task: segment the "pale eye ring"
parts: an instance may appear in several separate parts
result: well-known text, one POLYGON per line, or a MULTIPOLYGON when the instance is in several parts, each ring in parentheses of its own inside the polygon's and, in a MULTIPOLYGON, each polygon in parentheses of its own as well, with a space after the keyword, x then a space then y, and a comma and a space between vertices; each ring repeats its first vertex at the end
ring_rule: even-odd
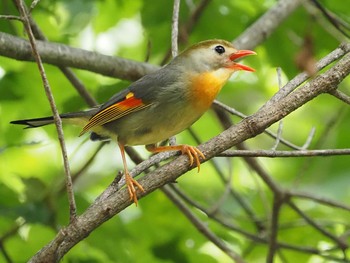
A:
POLYGON ((221 54, 225 53, 225 48, 221 45, 217 45, 219 46, 215 46, 214 50, 219 54, 221 55, 221 54))

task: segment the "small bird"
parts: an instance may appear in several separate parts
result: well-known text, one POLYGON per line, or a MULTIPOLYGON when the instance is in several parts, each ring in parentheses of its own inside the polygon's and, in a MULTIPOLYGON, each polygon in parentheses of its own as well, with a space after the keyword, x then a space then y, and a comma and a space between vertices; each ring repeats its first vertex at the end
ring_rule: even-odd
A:
MULTIPOLYGON (((84 111, 63 114, 59 115, 64 121, 83 126, 80 136, 91 131, 90 139, 99 140, 109 138, 115 140, 119 146, 123 163, 125 180, 130 198, 137 205, 137 197, 136 186, 139 190, 144 191, 142 185, 132 178, 128 171, 125 155, 124 145, 146 145, 146 149, 153 153, 168 151, 180 151, 188 156, 192 167, 194 163, 200 169, 200 157, 205 159, 204 154, 194 146, 184 145, 158 146, 159 142, 163 141, 179 133, 189 127, 203 115, 209 108, 220 90, 234 72, 240 70, 254 72, 253 68, 240 64, 236 60, 246 56, 256 54, 255 52, 248 50, 237 50, 229 41, 215 39, 200 42, 183 51, 168 64, 157 71, 141 78, 113 96, 105 103, 97 107, 84 111)), ((43 118, 29 119, 12 121, 11 123, 27 125, 27 129, 43 126, 54 122, 53 117, 45 117, 43 118)))

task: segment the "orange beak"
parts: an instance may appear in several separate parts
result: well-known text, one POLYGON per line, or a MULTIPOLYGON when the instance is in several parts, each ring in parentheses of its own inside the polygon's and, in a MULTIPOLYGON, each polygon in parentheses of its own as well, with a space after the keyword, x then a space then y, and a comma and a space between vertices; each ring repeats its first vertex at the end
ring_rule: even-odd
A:
MULTIPOLYGON (((239 50, 235 53, 231 54, 229 58, 230 58, 231 61, 234 61, 240 58, 250 55, 256 55, 256 52, 249 50, 239 50)), ((233 65, 230 66, 230 68, 237 70, 241 70, 253 72, 256 70, 248 66, 237 63, 234 62, 233 65)))

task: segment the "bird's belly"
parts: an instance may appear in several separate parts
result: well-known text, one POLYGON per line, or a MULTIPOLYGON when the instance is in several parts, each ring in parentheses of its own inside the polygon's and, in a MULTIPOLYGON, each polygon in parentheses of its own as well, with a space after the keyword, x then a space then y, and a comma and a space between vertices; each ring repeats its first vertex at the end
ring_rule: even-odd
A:
POLYGON ((203 113, 196 113, 191 109, 187 108, 187 109, 179 107, 177 111, 168 111, 163 106, 161 112, 157 108, 133 113, 126 118, 122 118, 117 121, 111 123, 106 126, 107 129, 116 133, 120 142, 126 145, 144 145, 153 144, 167 139, 181 132, 193 124, 203 113))
MULTIPOLYGON (((166 127, 162 126, 156 126, 148 127, 145 129, 137 130, 133 134, 129 134, 126 138, 126 144, 129 145, 143 145, 154 144, 158 142, 163 141, 179 133, 185 129, 187 129, 182 127, 178 127, 175 125, 174 125, 166 127)), ((118 137, 123 141, 122 136, 118 137)), ((187 127, 191 126, 189 124, 187 127)))

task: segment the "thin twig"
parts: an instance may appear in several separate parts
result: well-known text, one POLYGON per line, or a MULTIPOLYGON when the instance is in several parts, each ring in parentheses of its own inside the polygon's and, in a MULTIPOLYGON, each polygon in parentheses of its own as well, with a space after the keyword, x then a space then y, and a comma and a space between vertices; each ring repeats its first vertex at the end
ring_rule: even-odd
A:
MULTIPOLYGON (((280 142, 281 136, 282 138, 283 124, 283 120, 279 121, 278 129, 277 131, 275 143, 273 147, 272 146, 272 150, 276 150, 280 142)), ((282 87, 282 83, 281 68, 279 67, 277 67, 276 71, 277 73, 278 87, 279 91, 282 87)))
POLYGON ((308 150, 286 151, 263 150, 227 150, 217 155, 220 157, 264 157, 271 158, 302 157, 306 157, 327 156, 350 155, 350 149, 325 149, 321 150, 308 150))
POLYGON ((313 128, 311 129, 309 134, 304 144, 301 148, 303 150, 304 150, 308 149, 312 141, 312 140, 314 137, 316 129, 315 127, 311 127, 313 128))
MULTIPOLYGON (((173 9, 172 21, 171 34, 171 53, 173 58, 175 58, 178 54, 178 44, 179 24, 179 18, 180 4, 180 0, 174 0, 173 9)), ((169 138, 169 145, 176 145, 176 138, 175 136, 171 136, 173 137, 169 138)))
POLYGON ((169 186, 165 185, 167 186, 162 187, 162 191, 167 195, 178 208, 191 222, 197 229, 200 233, 201 233, 212 242, 226 254, 233 260, 238 263, 242 263, 245 262, 237 253, 232 250, 218 237, 210 230, 208 226, 201 221, 196 215, 189 210, 186 206, 169 188, 169 186))
POLYGON ((279 193, 274 193, 273 206, 271 218, 270 230, 269 239, 269 248, 266 260, 267 263, 273 263, 275 254, 277 252, 278 248, 278 243, 277 239, 279 227, 279 214, 284 201, 284 195, 279 193))
MULTIPOLYGON (((193 10, 189 19, 185 25, 183 31, 182 29, 182 34, 183 34, 187 35, 184 37, 188 38, 187 37, 193 30, 193 29, 198 22, 202 15, 205 10, 212 0, 202 0, 193 10)), ((186 38, 185 40, 187 40, 186 38)))
POLYGON ((322 5, 316 0, 311 0, 311 1, 322 13, 331 24, 340 32, 345 36, 348 38, 350 38, 350 34, 349 34, 344 30, 350 30, 350 29, 348 24, 345 24, 345 26, 343 21, 339 21, 339 19, 330 12, 322 5), (344 29, 342 28, 343 26, 344 28, 344 29))
POLYGON ((0 250, 2 254, 4 259, 5 259, 6 263, 10 263, 14 262, 5 248, 4 243, 2 242, 0 242, 0 250))
POLYGON ((314 194, 303 192, 293 190, 289 190, 285 193, 293 197, 298 198, 305 199, 325 205, 341 209, 345 210, 349 212, 350 212, 350 206, 330 199, 325 197, 318 196, 314 194))
POLYGON ((41 76, 45 91, 47 97, 52 111, 61 148, 61 149, 66 177, 66 185, 70 208, 70 222, 75 221, 76 215, 76 205, 74 195, 71 175, 67 152, 64 140, 64 136, 62 128, 62 122, 56 107, 54 99, 45 71, 44 67, 42 63, 41 58, 36 46, 36 42, 35 38, 31 29, 30 23, 27 12, 22 0, 16 0, 16 4, 19 11, 24 22, 23 24, 28 35, 34 57, 38 66, 39 71, 41 76))
POLYGON ((9 20, 17 20, 23 22, 23 19, 21 17, 12 15, 0 15, 0 19, 9 20))
MULTIPOLYGON (((180 32, 178 42, 182 43, 183 44, 187 43, 187 37, 191 32, 196 23, 197 23, 203 12, 211 0, 202 0, 196 7, 192 12, 189 19, 186 23, 180 30, 180 32)), ((168 61, 172 53, 170 48, 166 53, 160 64, 163 65, 168 61)))
POLYGON ((179 20, 179 16, 180 0, 174 0, 173 10, 172 23, 171 37, 171 41, 172 47, 171 45, 172 56, 173 58, 177 56, 178 52, 178 34, 179 20))
MULTIPOLYGON (((221 196, 217 198, 217 201, 213 204, 211 206, 208 210, 209 213, 212 214, 217 213, 223 205, 229 196, 230 195, 234 192, 231 186, 233 177, 233 175, 232 171, 230 171, 229 174, 229 175, 224 186, 224 192, 223 190, 221 196)), ((255 215, 251 218, 255 219, 255 215)), ((232 167, 232 165, 229 166, 232 167)), ((231 169, 230 169, 228 170, 233 170, 231 169)), ((241 204, 240 202, 239 204, 241 204)), ((254 219, 253 221, 255 221, 254 219)))
POLYGON ((31 4, 29 12, 30 11, 31 12, 36 6, 40 1, 41 0, 33 0, 31 4))
POLYGON ((348 96, 348 95, 344 93, 339 90, 335 90, 328 93, 330 94, 342 101, 349 105, 350 105, 350 96, 348 96))
POLYGON ((1 252, 7 263, 11 263, 14 262, 11 257, 10 255, 5 248, 4 244, 6 240, 14 236, 22 226, 26 223, 24 219, 22 222, 16 222, 14 226, 13 226, 0 237, 0 248, 1 252))
POLYGON ((325 236, 334 241, 338 245, 340 249, 344 250, 348 248, 347 242, 343 240, 334 235, 326 230, 320 226, 313 220, 302 211, 298 208, 298 206, 294 204, 295 203, 290 200, 287 201, 288 205, 304 219, 307 223, 325 236))
MULTIPOLYGON (((248 117, 248 116, 244 114, 225 104, 219 101, 215 100, 214 99, 213 105, 217 106, 217 107, 221 108, 230 113, 243 119, 244 118, 248 117)), ((288 141, 283 138, 280 138, 279 141, 285 145, 293 149, 298 150, 302 148, 288 141)), ((271 131, 266 129, 264 132, 264 133, 268 135, 272 138, 276 139, 278 135, 275 133, 271 132, 271 131)))

